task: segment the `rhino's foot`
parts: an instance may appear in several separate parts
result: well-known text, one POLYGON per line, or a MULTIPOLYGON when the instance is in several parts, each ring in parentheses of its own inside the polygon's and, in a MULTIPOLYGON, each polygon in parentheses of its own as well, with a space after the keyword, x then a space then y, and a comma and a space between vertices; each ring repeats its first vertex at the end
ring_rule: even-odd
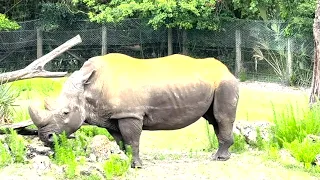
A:
POLYGON ((231 153, 227 151, 223 152, 219 152, 219 150, 217 153, 212 156, 212 160, 215 161, 225 161, 229 159, 230 159, 231 153))
POLYGON ((135 159, 131 164, 131 168, 142 168, 142 161, 139 159, 135 159))

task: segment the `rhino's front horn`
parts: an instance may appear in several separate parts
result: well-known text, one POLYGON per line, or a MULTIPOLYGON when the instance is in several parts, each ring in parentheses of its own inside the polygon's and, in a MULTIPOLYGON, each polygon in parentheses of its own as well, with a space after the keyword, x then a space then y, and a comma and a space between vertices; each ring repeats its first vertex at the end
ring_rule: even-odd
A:
POLYGON ((43 126, 47 125, 48 120, 50 115, 50 112, 46 110, 37 110, 39 109, 32 107, 34 106, 29 106, 28 109, 31 119, 35 125, 39 128, 43 127, 43 126))

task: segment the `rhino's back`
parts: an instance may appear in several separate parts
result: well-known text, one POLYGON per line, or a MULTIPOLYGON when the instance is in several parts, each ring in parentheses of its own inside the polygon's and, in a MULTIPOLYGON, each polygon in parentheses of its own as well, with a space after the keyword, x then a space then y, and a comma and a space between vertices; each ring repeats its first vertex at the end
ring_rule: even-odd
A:
MULTIPOLYGON (((157 84, 162 85, 170 83, 188 83, 197 80, 209 83, 214 87, 218 86, 221 81, 224 80, 234 78, 226 66, 219 61, 213 58, 200 59, 196 59, 183 55, 177 54, 161 58, 147 59, 138 59, 122 54, 113 53, 103 56, 98 56, 90 59, 97 68, 101 77, 110 77, 109 81, 116 79, 121 84, 129 84, 133 86, 147 84, 157 84)), ((116 85, 116 82, 112 83, 116 85)))

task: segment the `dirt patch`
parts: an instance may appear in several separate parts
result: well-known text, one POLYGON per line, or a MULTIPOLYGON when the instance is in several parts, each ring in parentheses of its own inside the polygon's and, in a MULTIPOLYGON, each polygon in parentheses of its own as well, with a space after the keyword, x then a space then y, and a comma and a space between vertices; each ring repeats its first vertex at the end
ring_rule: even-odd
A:
POLYGON ((210 160, 211 153, 203 152, 189 152, 181 153, 166 151, 168 152, 142 152, 141 156, 144 162, 144 169, 131 169, 131 170, 127 179, 147 180, 152 179, 201 179, 234 180, 244 179, 267 180, 283 180, 281 179, 299 180, 320 179, 312 176, 305 172, 291 170, 285 168, 278 163, 264 159, 262 152, 254 151, 249 151, 242 154, 232 154, 232 157, 228 161, 220 162, 210 160))

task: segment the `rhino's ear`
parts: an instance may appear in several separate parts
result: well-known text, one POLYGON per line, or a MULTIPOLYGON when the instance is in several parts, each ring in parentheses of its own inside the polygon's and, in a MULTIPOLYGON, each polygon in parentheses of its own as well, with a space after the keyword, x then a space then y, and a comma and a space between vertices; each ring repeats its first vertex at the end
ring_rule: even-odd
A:
POLYGON ((93 77, 94 73, 95 75, 96 70, 94 66, 90 61, 87 61, 87 63, 86 61, 81 69, 83 75, 82 78, 82 83, 85 84, 89 84, 90 82, 90 78, 93 77))

